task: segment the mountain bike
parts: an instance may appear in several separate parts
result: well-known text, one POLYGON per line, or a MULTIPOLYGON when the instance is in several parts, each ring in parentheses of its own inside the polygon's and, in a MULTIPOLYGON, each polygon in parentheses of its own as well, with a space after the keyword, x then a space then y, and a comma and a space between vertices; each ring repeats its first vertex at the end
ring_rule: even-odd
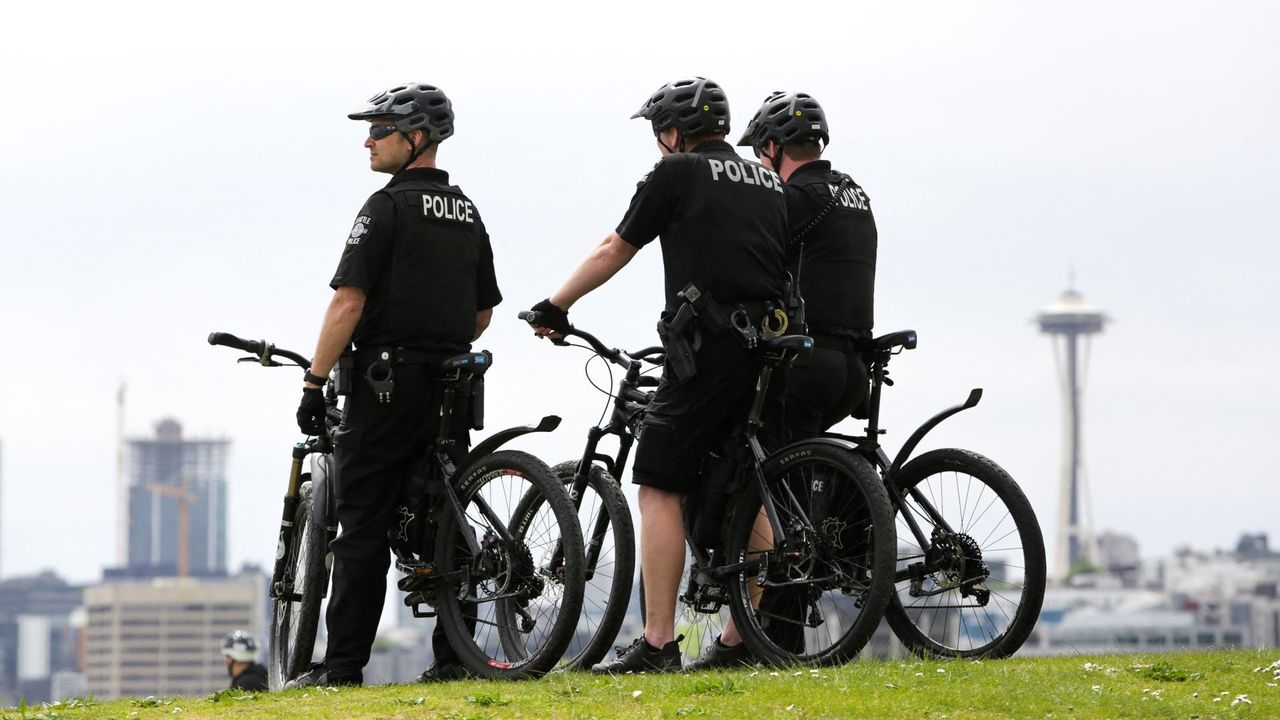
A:
MULTIPOLYGON (((452 356, 438 366, 437 379, 443 386, 440 426, 434 443, 406 483, 409 492, 389 533, 406 602, 418 617, 436 617, 460 661, 478 678, 515 679, 538 676, 554 666, 571 640, 581 611, 584 562, 581 531, 568 493, 543 462, 523 452, 497 449, 512 439, 533 432, 551 432, 560 418, 547 415, 538 425, 510 428, 491 435, 469 451, 451 439, 450 425, 480 393, 474 391, 493 360, 486 351, 452 356), (539 497, 539 511, 509 521, 519 498, 539 497), (545 558, 555 553, 554 571, 538 572, 553 565, 545 558)), ((332 557, 324 551, 336 533, 335 474, 331 437, 341 420, 331 382, 327 394, 326 433, 294 445, 270 591, 273 605, 270 686, 274 691, 310 668, 321 600, 327 591, 332 557), (303 460, 311 457, 311 474, 301 472, 303 460)), ((294 365, 308 370, 309 359, 263 341, 248 341, 217 331, 208 337, 209 344, 228 346, 251 354, 245 359, 266 366, 294 365)))
MULTIPOLYGON (((891 511, 883 486, 866 460, 823 443, 795 442, 769 454, 758 440, 766 398, 773 373, 813 346, 810 337, 788 336, 758 341, 760 368, 750 409, 729 448, 734 463, 723 496, 728 507, 725 521, 712 523, 713 531, 700 530, 699 520, 707 508, 686 504, 685 534, 692 561, 678 601, 689 611, 721 619, 726 606, 748 647, 757 658, 771 664, 831 665, 848 661, 866 644, 879 622, 892 591, 894 534, 891 511), (761 598, 782 591, 798 605, 783 613, 761 598)), ((574 328, 564 336, 584 339, 597 354, 627 369, 614 407, 621 450, 614 459, 598 454, 593 444, 607 429, 592 429, 585 454, 575 468, 575 486, 588 464, 620 465, 649 395, 640 391, 639 358, 650 356, 654 347, 633 355, 606 347, 590 333, 574 328)), ((521 312, 518 317, 538 326, 537 312, 521 312)), ((611 596, 610 603, 626 603, 623 596, 611 596)))
MULTIPOLYGON (((588 332, 573 333, 590 343, 594 356, 625 369, 615 391, 599 388, 609 396, 611 408, 608 422, 589 429, 587 442, 580 459, 565 461, 553 466, 553 471, 565 485, 578 508, 586 551, 584 607, 579 631, 566 653, 563 664, 567 670, 586 670, 603 659, 614 641, 627 613, 635 575, 635 531, 627 500, 620 484, 644 409, 652 394, 640 388, 657 386, 658 378, 641 372, 645 363, 654 369, 662 363, 663 351, 661 347, 649 347, 633 353, 607 348, 588 332), (617 437, 617 450, 611 455, 601 451, 600 443, 607 436, 617 437)), ((522 505, 522 512, 532 509, 538 499, 531 495, 528 503, 522 505)))
POLYGON ((973 388, 965 402, 937 413, 913 432, 892 460, 880 444, 880 406, 883 387, 894 385, 887 372, 892 355, 917 347, 916 332, 907 330, 866 341, 861 350, 868 365, 871 383, 866 432, 862 437, 828 433, 811 440, 841 448, 867 459, 879 472, 894 510, 898 542, 895 588, 884 618, 907 649, 924 657, 997 658, 1011 655, 1025 642, 1037 621, 1045 590, 1046 568, 1043 538, 1035 513, 1019 486, 998 464, 975 452, 953 448, 939 449, 911 458, 924 436, 942 421, 979 403, 983 390, 973 388))

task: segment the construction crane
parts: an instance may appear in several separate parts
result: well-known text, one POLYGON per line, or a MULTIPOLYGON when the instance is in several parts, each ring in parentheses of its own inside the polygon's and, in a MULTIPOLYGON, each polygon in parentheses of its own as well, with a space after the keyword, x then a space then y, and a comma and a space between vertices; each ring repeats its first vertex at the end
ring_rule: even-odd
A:
POLYGON ((180 487, 176 487, 154 483, 148 483, 142 487, 148 491, 164 497, 174 498, 178 503, 178 543, 177 576, 182 577, 188 577, 190 572, 190 506, 193 502, 198 501, 198 497, 188 489, 186 474, 181 475, 180 487))

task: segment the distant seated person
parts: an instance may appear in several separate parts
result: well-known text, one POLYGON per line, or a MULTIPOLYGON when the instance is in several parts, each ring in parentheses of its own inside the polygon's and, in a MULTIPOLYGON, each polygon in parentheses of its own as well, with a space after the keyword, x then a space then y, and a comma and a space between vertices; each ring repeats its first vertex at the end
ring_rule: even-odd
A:
POLYGON ((264 691, 268 690, 267 668, 257 662, 258 646, 253 636, 243 631, 238 630, 226 636, 222 646, 228 673, 231 678, 230 688, 254 692, 264 691))

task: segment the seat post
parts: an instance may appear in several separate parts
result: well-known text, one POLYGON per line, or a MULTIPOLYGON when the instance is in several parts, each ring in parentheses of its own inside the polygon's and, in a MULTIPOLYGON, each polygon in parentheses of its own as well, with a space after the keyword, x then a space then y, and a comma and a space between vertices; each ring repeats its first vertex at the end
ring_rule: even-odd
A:
POLYGON ((888 361, 888 354, 878 352, 873 355, 871 368, 872 372, 872 381, 871 394, 869 402, 867 425, 866 431, 867 439, 878 444, 879 432, 879 419, 881 395, 884 379, 884 367, 888 361))

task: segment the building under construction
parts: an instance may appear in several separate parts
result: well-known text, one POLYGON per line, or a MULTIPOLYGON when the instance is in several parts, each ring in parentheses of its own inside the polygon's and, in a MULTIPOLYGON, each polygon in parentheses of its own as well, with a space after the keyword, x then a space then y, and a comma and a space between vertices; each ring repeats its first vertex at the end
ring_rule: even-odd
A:
POLYGON ((128 523, 125 576, 136 577, 223 575, 226 571, 226 464, 229 441, 224 439, 183 439, 181 426, 176 420, 166 419, 155 424, 155 438, 128 439, 124 461, 128 523))

